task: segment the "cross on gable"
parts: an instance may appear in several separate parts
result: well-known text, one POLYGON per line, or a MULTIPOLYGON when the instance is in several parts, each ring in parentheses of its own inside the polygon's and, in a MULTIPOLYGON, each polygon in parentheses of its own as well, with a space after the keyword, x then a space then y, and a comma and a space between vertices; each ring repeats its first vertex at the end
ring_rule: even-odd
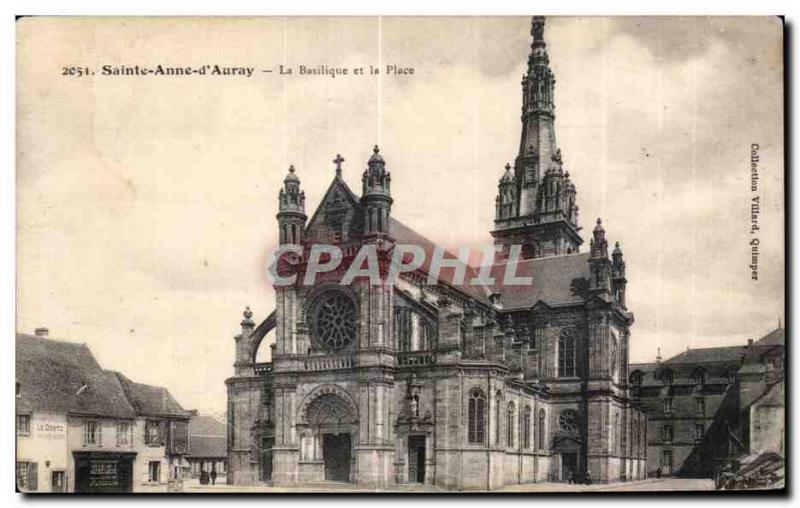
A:
POLYGON ((336 164, 336 174, 340 176, 341 174, 341 169, 342 171, 341 164, 346 160, 339 154, 337 154, 335 159, 332 162, 336 164))

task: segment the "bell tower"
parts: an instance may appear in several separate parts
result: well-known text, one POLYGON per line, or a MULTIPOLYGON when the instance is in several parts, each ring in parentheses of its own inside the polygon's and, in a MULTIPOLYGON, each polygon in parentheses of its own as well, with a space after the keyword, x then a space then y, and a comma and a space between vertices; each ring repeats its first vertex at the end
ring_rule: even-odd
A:
POLYGON ((511 245, 521 244, 523 258, 530 258, 577 253, 582 242, 579 233, 575 186, 569 179, 569 173, 564 170, 561 152, 556 143, 554 124, 555 117, 554 90, 556 80, 551 69, 544 35, 545 17, 533 17, 531 32, 533 40, 528 61, 528 69, 522 80, 522 128, 518 155, 515 160, 513 174, 507 169, 498 186, 497 210, 494 229, 491 233, 497 244, 503 247, 499 256, 507 255, 511 245), (509 195, 513 195, 513 206, 508 203, 509 195))
POLYGON ((379 147, 375 145, 373 149, 373 154, 368 161, 368 166, 362 176, 362 196, 361 201, 364 212, 364 237, 368 239, 375 238, 384 238, 390 236, 389 221, 392 201, 391 194, 391 175, 386 169, 384 160, 380 153, 379 147))
POLYGON ((301 244, 303 241, 305 224, 307 217, 305 213, 305 197, 304 193, 300 188, 300 181, 295 172, 294 165, 289 165, 289 172, 285 178, 283 187, 279 190, 279 211, 276 217, 279 225, 279 244, 301 244))

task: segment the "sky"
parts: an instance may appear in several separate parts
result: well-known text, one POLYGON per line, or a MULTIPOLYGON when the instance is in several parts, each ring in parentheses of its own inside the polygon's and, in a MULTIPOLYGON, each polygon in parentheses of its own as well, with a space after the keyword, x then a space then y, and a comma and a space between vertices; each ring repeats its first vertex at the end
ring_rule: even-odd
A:
MULTIPOLYGON (((272 310, 275 296, 264 275, 263 262, 277 241, 277 194, 290 163, 298 169, 310 217, 334 175, 333 157, 344 155, 343 176, 356 193, 373 144, 378 144, 392 174, 393 215, 446 248, 489 243, 498 180, 520 145, 520 79, 525 71, 530 42, 528 17, 442 18, 305 18, 186 18, 26 19, 18 22, 17 103, 17 329, 24 333, 45 325, 54 338, 88 343, 103 367, 122 371, 135 381, 167 386, 184 407, 221 413, 226 404, 224 379, 233 374, 234 342, 246 304, 260 321, 272 310), (210 65, 255 67, 252 77, 100 76, 101 66, 158 66, 210 65), (298 66, 365 67, 365 76, 300 76, 298 66), (414 67, 414 75, 369 75, 369 65, 414 67), (85 66, 98 71, 94 76, 62 76, 63 66, 85 66), (279 75, 278 65, 295 68, 295 75, 279 75)), ((784 307, 783 79, 781 25, 777 18, 646 18, 556 17, 547 19, 545 36, 556 81, 556 139, 577 189, 585 243, 596 217, 602 217, 609 242, 620 241, 628 269, 627 305, 636 318, 631 337, 631 362, 653 361, 659 347, 664 358, 692 348, 745 343, 776 328, 784 307), (759 278, 750 275, 750 199, 761 198, 759 278), (759 188, 750 190, 750 157, 752 144, 759 144, 759 188)))

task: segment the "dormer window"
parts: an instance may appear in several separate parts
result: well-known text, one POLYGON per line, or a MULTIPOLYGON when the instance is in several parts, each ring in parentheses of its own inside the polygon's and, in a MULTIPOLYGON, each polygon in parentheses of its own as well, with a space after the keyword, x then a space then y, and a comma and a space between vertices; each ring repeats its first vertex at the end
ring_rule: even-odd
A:
POLYGON ((701 385, 705 384, 706 378, 706 369, 699 367, 693 371, 693 380, 696 385, 701 385))
POLYGON ((663 384, 666 385, 672 385, 674 380, 673 373, 671 370, 665 370, 661 375, 661 379, 663 384))

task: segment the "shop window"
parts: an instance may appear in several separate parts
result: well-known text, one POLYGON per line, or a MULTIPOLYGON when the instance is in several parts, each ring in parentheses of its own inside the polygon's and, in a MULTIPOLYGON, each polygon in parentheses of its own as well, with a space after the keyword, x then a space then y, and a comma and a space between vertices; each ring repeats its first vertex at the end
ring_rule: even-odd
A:
POLYGON ((22 491, 34 491, 38 490, 38 463, 25 461, 20 461, 16 463, 16 477, 18 489, 22 491))

